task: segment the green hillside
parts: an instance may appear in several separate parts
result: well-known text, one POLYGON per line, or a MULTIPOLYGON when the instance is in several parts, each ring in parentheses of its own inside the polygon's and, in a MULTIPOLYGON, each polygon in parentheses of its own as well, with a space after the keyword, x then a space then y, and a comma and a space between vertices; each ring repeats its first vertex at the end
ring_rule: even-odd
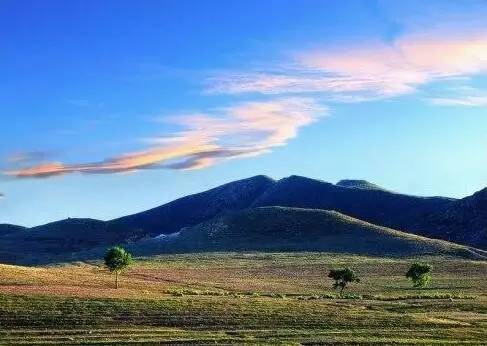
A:
POLYGON ((486 252, 443 241, 430 239, 378 226, 332 211, 278 207, 260 207, 218 217, 193 227, 184 229, 177 235, 163 238, 157 241, 153 240, 144 243, 135 248, 141 254, 180 251, 186 252, 203 251, 236 251, 247 250, 270 251, 319 251, 387 256, 408 256, 436 254, 476 258, 482 258, 486 252))

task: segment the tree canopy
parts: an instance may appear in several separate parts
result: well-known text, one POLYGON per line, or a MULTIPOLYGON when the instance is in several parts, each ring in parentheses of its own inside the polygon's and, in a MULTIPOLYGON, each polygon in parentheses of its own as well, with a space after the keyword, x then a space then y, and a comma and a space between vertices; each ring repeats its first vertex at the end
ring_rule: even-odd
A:
POLYGON ((104 261, 106 266, 110 272, 114 272, 116 276, 115 283, 118 289, 118 277, 121 271, 127 268, 133 262, 132 255, 123 248, 119 246, 115 246, 108 249, 104 257, 104 261))
POLYGON ((345 268, 343 269, 333 269, 329 271, 328 277, 331 278, 335 281, 332 287, 336 289, 340 288, 340 295, 348 284, 354 282, 358 283, 360 280, 353 270, 349 268, 345 268))
POLYGON ((405 276, 413 282, 413 286, 417 288, 422 288, 426 286, 431 280, 431 274, 432 266, 428 264, 424 263, 413 263, 407 272, 406 272, 405 276))

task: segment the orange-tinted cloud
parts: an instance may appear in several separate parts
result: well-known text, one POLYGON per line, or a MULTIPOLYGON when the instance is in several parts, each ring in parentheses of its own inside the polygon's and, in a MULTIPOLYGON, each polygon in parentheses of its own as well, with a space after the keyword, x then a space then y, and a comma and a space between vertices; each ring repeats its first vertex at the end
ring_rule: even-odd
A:
POLYGON ((113 158, 98 162, 78 164, 46 163, 30 167, 6 171, 5 174, 21 178, 30 177, 46 177, 71 173, 117 173, 137 170, 149 167, 168 160, 175 159, 208 150, 213 150, 217 147, 209 143, 186 142, 179 144, 156 148, 152 148, 142 151, 126 154, 113 158))
POLYGON ((112 173, 127 172, 143 169, 163 168, 183 170, 204 168, 224 160, 254 156, 270 151, 274 147, 284 145, 289 140, 296 136, 298 129, 314 121, 321 115, 326 114, 326 108, 320 107, 311 100, 300 98, 291 98, 264 102, 249 102, 226 108, 219 109, 209 113, 197 113, 173 118, 169 121, 180 126, 182 131, 166 136, 148 139, 152 145, 148 149, 121 155, 98 162, 75 164, 65 164, 57 162, 52 162, 16 169, 11 169, 3 173, 8 175, 21 178, 30 177, 46 177, 70 173, 112 173))

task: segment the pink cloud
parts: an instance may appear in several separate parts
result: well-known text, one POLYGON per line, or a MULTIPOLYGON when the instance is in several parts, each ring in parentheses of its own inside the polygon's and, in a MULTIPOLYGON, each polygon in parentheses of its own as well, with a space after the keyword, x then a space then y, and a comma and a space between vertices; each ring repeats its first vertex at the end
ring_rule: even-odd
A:
POLYGON ((305 52, 296 55, 294 61, 286 63, 289 67, 276 71, 229 72, 214 76, 207 80, 207 91, 211 93, 228 93, 232 94, 253 92, 267 94, 296 93, 323 93, 338 100, 364 100, 391 97, 414 92, 418 87, 435 81, 468 76, 487 72, 487 32, 467 33, 455 36, 437 32, 418 35, 405 35, 388 44, 373 41, 354 46, 329 48, 310 52, 305 52))

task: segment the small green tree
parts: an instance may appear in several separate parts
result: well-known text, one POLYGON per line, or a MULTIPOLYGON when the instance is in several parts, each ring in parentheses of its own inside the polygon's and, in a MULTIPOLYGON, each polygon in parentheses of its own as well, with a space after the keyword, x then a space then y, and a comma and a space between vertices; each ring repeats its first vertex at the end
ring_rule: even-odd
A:
POLYGON ((104 257, 105 266, 106 265, 110 272, 115 273, 115 285, 118 290, 118 277, 121 272, 129 266, 133 262, 132 255, 123 248, 119 246, 115 246, 108 249, 104 257))
POLYGON ((422 288, 426 286, 431 280, 431 274, 432 266, 428 264, 424 263, 413 263, 409 269, 404 276, 412 281, 414 288, 422 288))
POLYGON ((348 284, 354 282, 358 283, 360 280, 356 274, 349 268, 346 268, 342 269, 333 269, 329 271, 328 277, 333 279, 335 281, 332 287, 336 289, 340 288, 340 293, 341 295, 343 291, 347 285, 348 284))

